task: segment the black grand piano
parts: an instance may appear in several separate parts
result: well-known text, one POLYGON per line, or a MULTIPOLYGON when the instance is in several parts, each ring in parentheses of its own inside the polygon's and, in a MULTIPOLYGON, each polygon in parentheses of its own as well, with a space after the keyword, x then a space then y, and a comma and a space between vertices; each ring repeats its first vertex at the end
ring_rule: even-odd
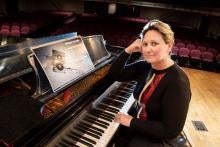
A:
POLYGON ((36 39, 30 39, 20 43, 0 47, 0 146, 46 146, 50 147, 87 146, 107 146, 120 125, 112 121, 114 117, 119 111, 127 113, 134 102, 132 93, 136 83, 133 81, 125 82, 109 81, 106 77, 112 62, 120 50, 111 50, 106 46, 102 35, 85 36, 87 37, 76 36, 76 32, 62 35, 36 39))

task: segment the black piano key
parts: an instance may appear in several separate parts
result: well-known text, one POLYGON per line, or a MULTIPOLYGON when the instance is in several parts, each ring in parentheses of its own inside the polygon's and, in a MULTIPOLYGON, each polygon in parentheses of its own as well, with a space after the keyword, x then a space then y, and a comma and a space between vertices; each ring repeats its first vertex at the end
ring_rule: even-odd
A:
POLYGON ((104 133, 104 130, 98 128, 93 126, 90 124, 90 125, 83 122, 80 122, 80 125, 83 125, 85 127, 92 128, 92 129, 97 131, 101 133, 104 133))
POLYGON ((122 92, 126 92, 124 93, 132 94, 133 92, 133 90, 125 88, 120 91, 122 92))
POLYGON ((121 87, 125 87, 129 84, 126 83, 123 83, 119 86, 121 87))
POLYGON ((121 85, 118 89, 120 89, 117 91, 124 91, 129 92, 126 90, 130 89, 126 86, 122 87, 121 85))
POLYGON ((107 99, 104 99, 103 102, 104 104, 113 106, 118 108, 122 108, 123 107, 123 103, 111 100, 107 99))
POLYGON ((106 122, 98 119, 100 117, 95 116, 91 116, 87 115, 86 116, 84 119, 90 122, 95 124, 96 123, 101 124, 106 127, 103 128, 107 128, 109 125, 110 124, 106 122))
POLYGON ((124 87, 129 88, 133 86, 133 84, 125 83, 124 83, 120 85, 120 87, 124 87))
POLYGON ((121 97, 117 95, 113 95, 115 94, 111 95, 110 94, 109 99, 114 99, 122 102, 126 102, 128 100, 125 98, 121 97))
POLYGON ((91 111, 89 114, 103 119, 107 121, 112 122, 112 121, 114 118, 113 117, 109 117, 103 113, 100 113, 95 111, 91 111))
POLYGON ((109 123, 106 122, 98 119, 99 117, 92 116, 94 117, 87 115, 86 118, 93 120, 104 125, 109 126, 109 123))
POLYGON ((98 106, 101 105, 101 107, 108 107, 114 111, 120 111, 120 109, 118 108, 112 107, 103 103, 99 103, 98 106))
POLYGON ((101 114, 106 115, 106 116, 114 119, 115 115, 112 114, 104 111, 98 110, 100 109, 93 108, 92 110, 93 112, 101 114))
POLYGON ((93 133, 99 136, 102 136, 102 133, 99 132, 88 127, 86 127, 80 124, 78 124, 78 128, 79 127, 85 130, 89 130, 88 131, 93 133))
POLYGON ((69 146, 74 147, 81 147, 79 146, 74 144, 70 145, 66 144, 63 142, 59 142, 58 145, 54 145, 57 147, 71 147, 69 146))
POLYGON ((100 137, 99 136, 87 131, 88 130, 83 130, 83 129, 77 126, 74 128, 81 132, 86 134, 95 138, 100 139, 100 137))
POLYGON ((128 88, 133 89, 137 86, 135 85, 129 85, 128 88))
POLYGON ((64 142, 59 142, 57 146, 56 144, 56 147, 68 147, 70 146, 63 143, 64 142))
MULTIPOLYGON (((62 138, 60 143, 62 143, 69 146, 74 146, 75 144, 74 143, 63 138, 62 138)), ((76 139, 76 141, 77 141, 77 140, 76 139)))
POLYGON ((105 122, 97 119, 100 118, 96 116, 90 117, 88 115, 83 119, 89 122, 97 125, 101 127, 106 128, 109 126, 109 123, 105 124, 107 123, 105 122), (93 118, 94 117, 96 118, 93 118))
POLYGON ((127 93, 122 91, 119 93, 118 94, 118 95, 128 98, 130 97, 131 93, 127 93))
POLYGON ((112 99, 103 99, 103 103, 112 104, 119 106, 123 106, 124 104, 124 103, 116 101, 115 101, 112 99))
POLYGON ((136 84, 138 82, 134 81, 129 82, 132 84, 136 84))
POLYGON ((119 86, 122 87, 129 87, 129 86, 134 84, 129 83, 123 83, 119 86))
POLYGON ((129 93, 133 93, 134 90, 133 89, 125 88, 124 87, 123 91, 127 91, 129 93))
MULTIPOLYGON (((76 142, 79 142, 87 146, 92 147, 93 147, 93 145, 89 143, 78 138, 74 136, 69 137, 71 136, 68 136, 68 137, 76 142)), ((74 145, 73 143, 72 147, 74 145)))
POLYGON ((89 142, 93 144, 97 144, 96 143, 95 141, 83 136, 82 135, 84 134, 79 134, 75 132, 71 131, 67 134, 66 135, 71 138, 73 137, 71 136, 74 136, 79 139, 82 138, 84 140, 89 142))
POLYGON ((119 87, 118 89, 111 93, 118 93, 124 89, 124 87, 119 87))
POLYGON ((104 104, 98 104, 97 107, 98 108, 109 111, 116 114, 120 111, 119 110, 115 108, 103 105, 104 104))
POLYGON ((85 119, 85 121, 89 123, 94 124, 103 128, 107 129, 109 127, 107 126, 102 124, 89 119, 85 119))
POLYGON ((113 122, 111 121, 113 120, 104 115, 93 112, 88 113, 92 116, 98 118, 96 119, 100 118, 109 122, 113 122))

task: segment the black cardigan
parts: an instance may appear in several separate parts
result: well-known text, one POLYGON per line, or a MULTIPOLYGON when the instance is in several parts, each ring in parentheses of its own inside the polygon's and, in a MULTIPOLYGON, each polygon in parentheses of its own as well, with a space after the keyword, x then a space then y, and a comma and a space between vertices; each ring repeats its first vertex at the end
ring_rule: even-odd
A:
POLYGON ((108 75, 111 80, 119 81, 123 81, 136 80, 137 84, 133 94, 135 99, 138 99, 139 95, 143 88, 146 82, 147 76, 151 69, 155 74, 161 73, 165 73, 165 75, 160 82, 153 93, 150 97, 148 102, 146 106, 146 111, 148 114, 148 119, 145 121, 139 119, 135 117, 132 119, 130 127, 135 130, 139 134, 141 134, 149 138, 163 140, 173 139, 174 138, 181 133, 185 122, 191 97, 190 83, 186 75, 177 64, 175 64, 168 68, 163 70, 158 70, 152 69, 150 64, 145 61, 141 61, 126 65, 129 58, 129 53, 123 52, 116 60, 113 64, 110 70, 108 75))

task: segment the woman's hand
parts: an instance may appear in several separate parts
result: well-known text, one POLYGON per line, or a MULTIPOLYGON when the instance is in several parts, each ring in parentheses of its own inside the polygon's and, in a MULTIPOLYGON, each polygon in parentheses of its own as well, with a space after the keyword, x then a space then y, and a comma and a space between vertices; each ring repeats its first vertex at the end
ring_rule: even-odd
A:
POLYGON ((114 119, 114 122, 116 122, 128 127, 130 127, 130 124, 133 117, 129 115, 127 115, 123 113, 119 112, 114 119))
POLYGON ((140 39, 136 39, 135 41, 128 46, 125 50, 126 53, 130 54, 134 52, 141 52, 141 50, 142 44, 140 39))

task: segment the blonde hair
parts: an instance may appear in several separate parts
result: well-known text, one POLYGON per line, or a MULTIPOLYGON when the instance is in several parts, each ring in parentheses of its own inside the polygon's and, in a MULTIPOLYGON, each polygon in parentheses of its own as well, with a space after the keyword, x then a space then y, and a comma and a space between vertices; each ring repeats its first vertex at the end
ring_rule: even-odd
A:
POLYGON ((174 33, 171 28, 168 24, 156 19, 149 21, 144 27, 140 34, 141 40, 143 39, 145 34, 150 30, 155 30, 162 34, 163 40, 164 40, 166 44, 171 43, 173 46, 174 40, 174 33))

